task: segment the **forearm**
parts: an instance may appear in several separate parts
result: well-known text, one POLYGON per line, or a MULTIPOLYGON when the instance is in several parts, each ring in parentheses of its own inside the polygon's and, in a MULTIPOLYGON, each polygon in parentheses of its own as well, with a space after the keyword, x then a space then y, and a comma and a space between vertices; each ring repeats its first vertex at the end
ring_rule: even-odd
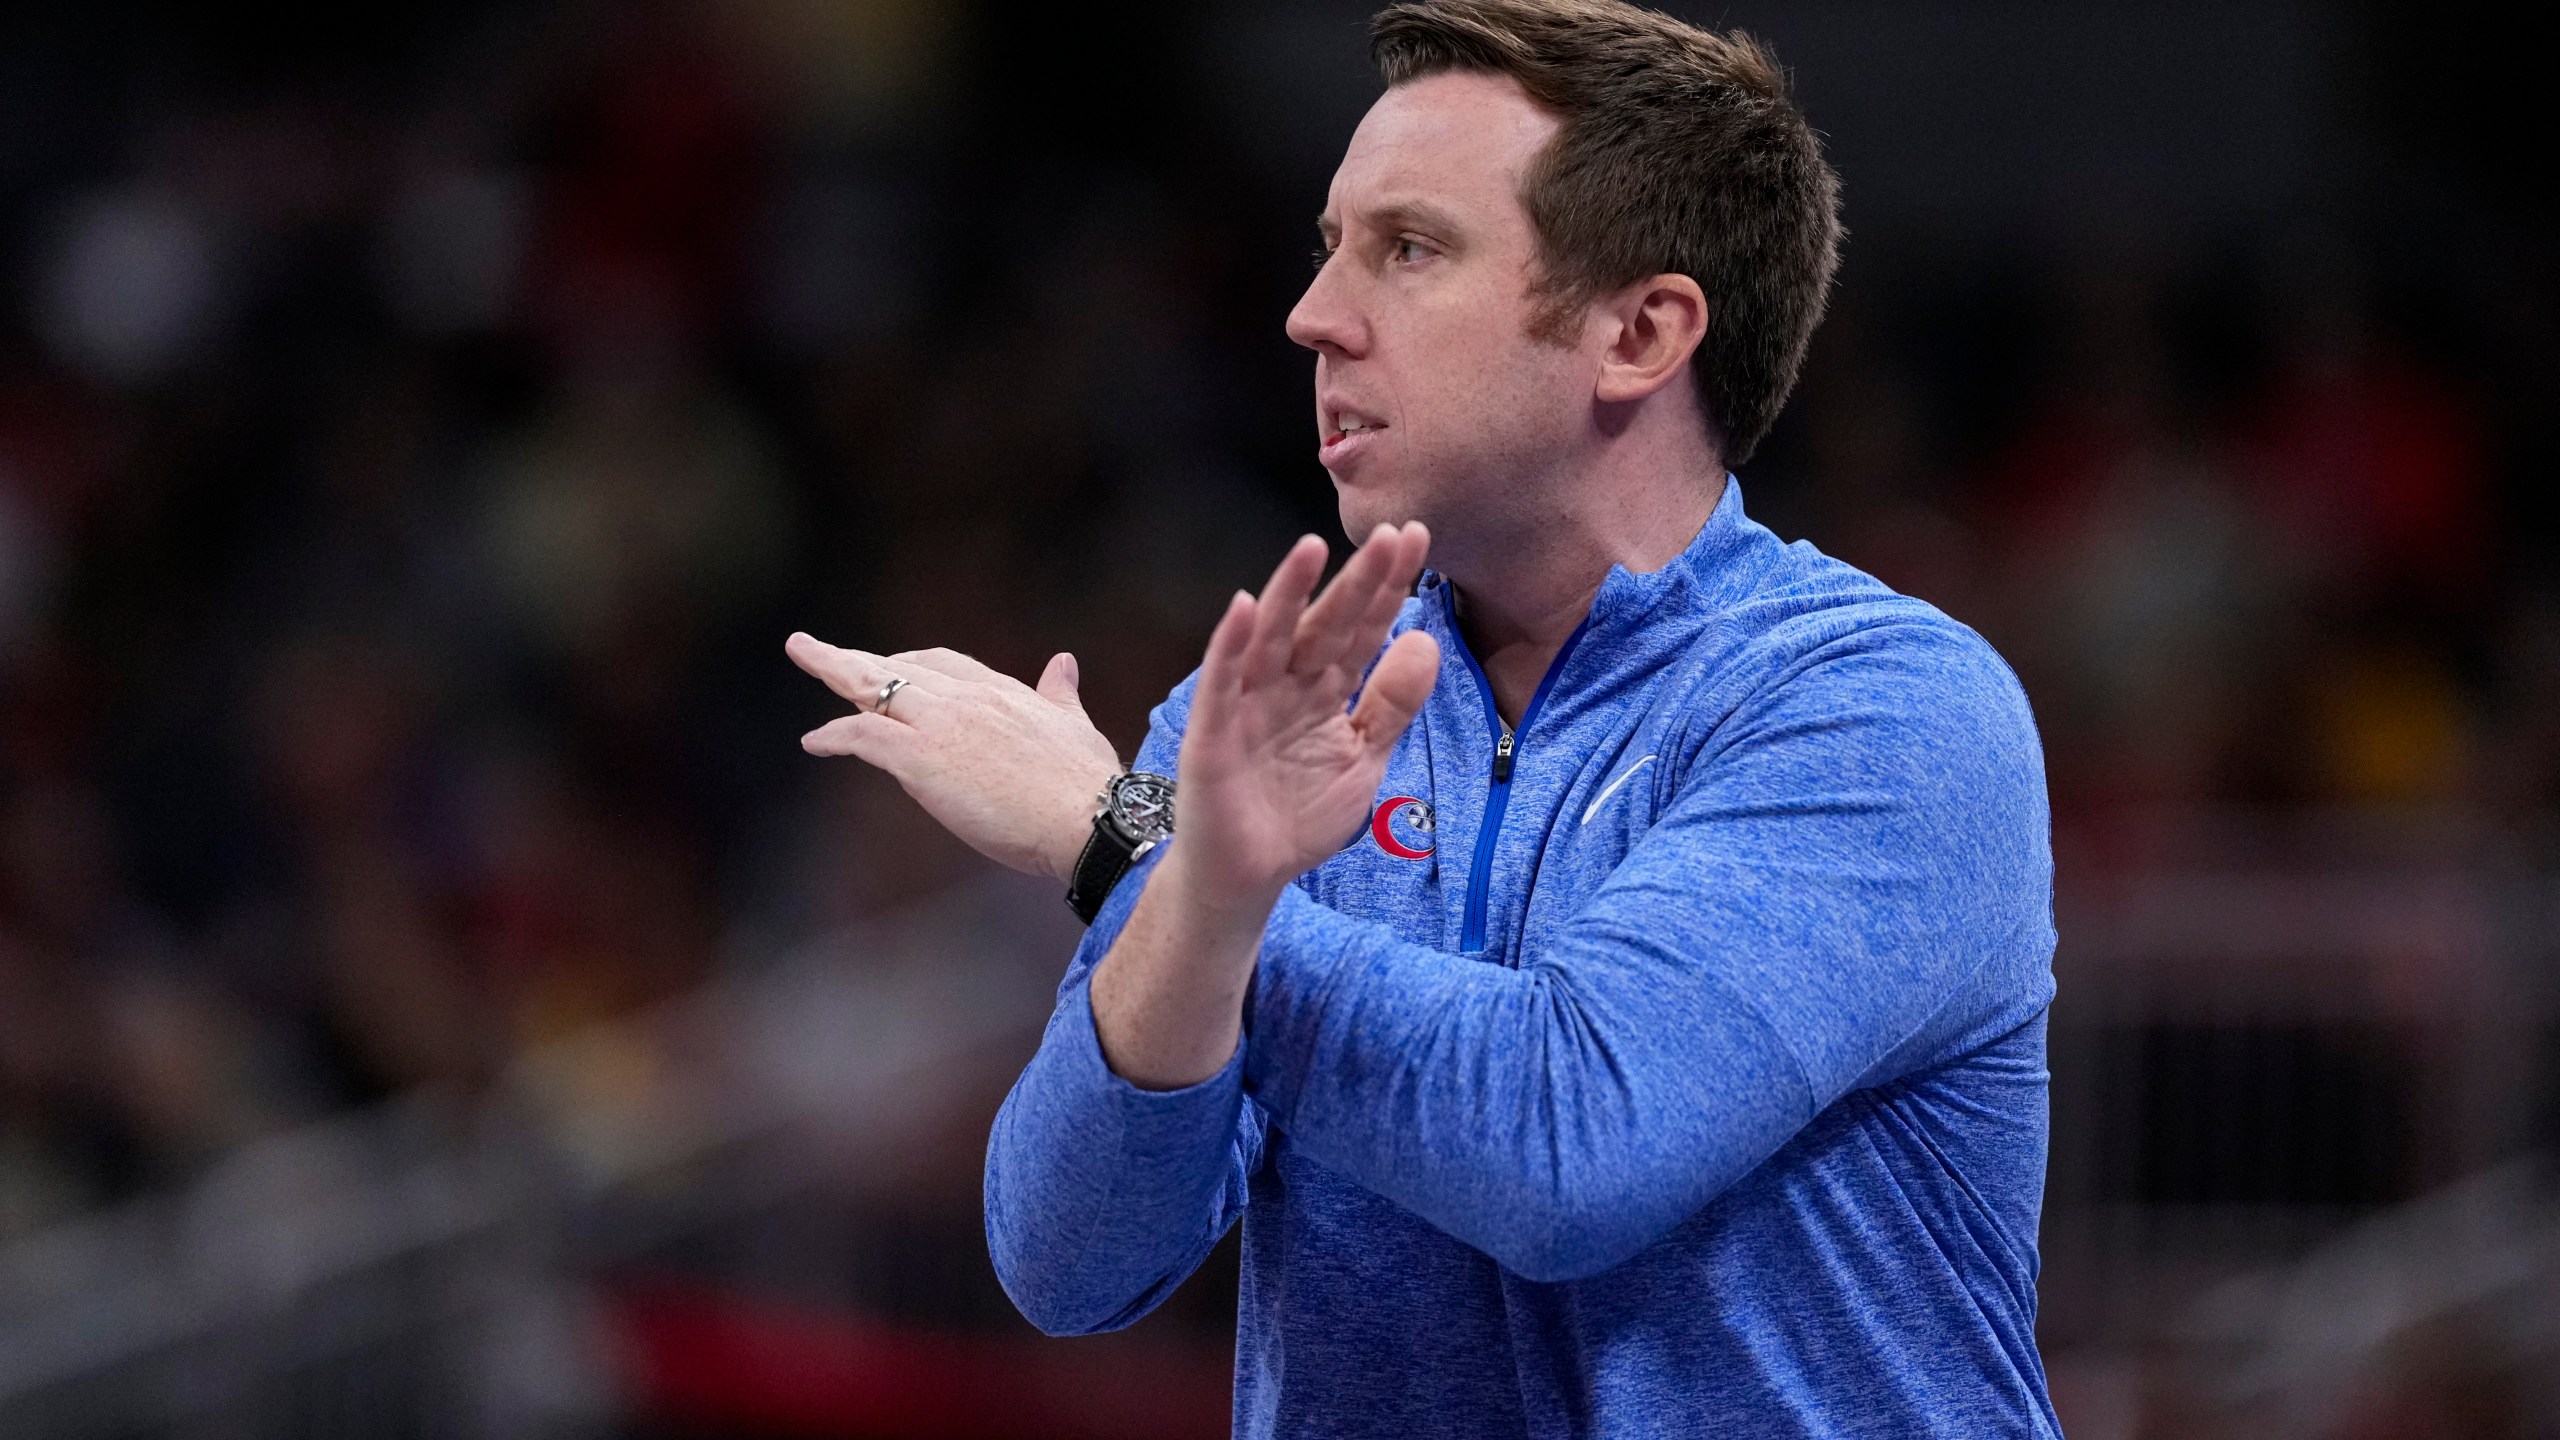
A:
POLYGON ((1038 1049, 1004 1104, 990 1136, 985 1179, 986 1234, 997 1274, 1026 1317, 1050 1333, 1080 1333, 1122 1325, 1144 1313, 1193 1270, 1245 1204, 1245 1179, 1258 1159, 1261 1127, 1241 1093, 1241 1060, 1234 1058, 1199 1084, 1175 1091, 1141 1090, 1110 1071, 1099 1049, 1089 995, 1095 955, 1107 951, 1158 866, 1144 861, 1103 908, 1060 989, 1059 1001, 1038 1049))
POLYGON ((1204 882, 1175 843, 1148 880, 1129 921, 1094 974, 1091 993, 1094 1027, 1102 1053, 1115 1074, 1145 1090, 1172 1090, 1200 1083, 1227 1066, 1241 1042, 1242 1011, 1258 948, 1277 893, 1238 892, 1204 882))
POLYGON ((1108 1073, 1094 1044, 1088 1011, 1072 993, 1061 1005, 1044 1044, 1005 1102, 990 1135, 983 1198, 990 1255, 999 1278, 1026 1318, 1048 1333, 1087 1333, 1128 1323, 1148 1311, 1196 1268, 1245 1203, 1239 1067, 1231 1065, 1197 1086, 1174 1092, 1140 1091, 1108 1073))
POLYGON ((1519 970, 1431 950, 1295 893, 1283 897, 1260 950, 1245 1087, 1298 1150, 1397 1202, 1532 1279, 1561 1279, 1595 1272, 1635 1252, 1740 1177, 1811 1116, 1813 1098, 1779 1036, 1722 984, 1599 939, 1519 970))
POLYGON ((1242 1054, 1242 1081, 1303 1150, 1539 1279, 1589 1272, 1628 1254, 1750 1168, 1808 1116, 1805 1087, 1778 1038, 1740 998, 1699 976, 1658 987, 1604 952, 1523 972, 1437 952, 1336 912, 1285 886, 1283 896, 1221 892, 1185 862, 1179 841, 1130 886, 1142 886, 1119 934, 1094 937, 1107 948, 1088 989, 1094 1048, 1115 1081, 1143 1095, 1196 1088, 1238 1067, 1248 993, 1254 994, 1254 1041, 1242 1054))

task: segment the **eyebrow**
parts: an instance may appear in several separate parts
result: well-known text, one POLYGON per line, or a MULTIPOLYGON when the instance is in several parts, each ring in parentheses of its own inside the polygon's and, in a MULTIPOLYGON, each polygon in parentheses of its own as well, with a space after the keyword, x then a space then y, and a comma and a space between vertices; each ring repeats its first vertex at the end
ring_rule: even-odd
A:
MULTIPOLYGON (((1379 230, 1419 229, 1444 239, 1454 239, 1463 229, 1454 216, 1430 202, 1414 198, 1402 198, 1360 211, 1362 218, 1379 230)), ((1317 232, 1328 246, 1339 243, 1340 227, 1329 215, 1319 214, 1316 220, 1317 232)))

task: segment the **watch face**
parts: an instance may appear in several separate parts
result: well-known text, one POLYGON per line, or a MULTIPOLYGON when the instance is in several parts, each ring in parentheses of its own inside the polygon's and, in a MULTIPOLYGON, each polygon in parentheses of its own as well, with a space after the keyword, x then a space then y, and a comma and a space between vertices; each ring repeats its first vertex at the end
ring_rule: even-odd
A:
POLYGON ((1113 819, 1127 835, 1140 842, 1158 842, 1172 833, 1174 821, 1174 783, 1165 777, 1139 771, 1115 777, 1110 786, 1109 810, 1113 819))

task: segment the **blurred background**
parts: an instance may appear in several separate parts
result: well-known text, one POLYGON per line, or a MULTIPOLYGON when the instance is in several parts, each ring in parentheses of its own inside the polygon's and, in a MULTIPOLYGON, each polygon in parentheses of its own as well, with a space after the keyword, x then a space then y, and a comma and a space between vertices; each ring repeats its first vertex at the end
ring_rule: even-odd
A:
MULTIPOLYGON (((1049 885, 990 871, 857 764, 808 760, 795 737, 841 708, 781 657, 791 629, 882 650, 948 643, 1021 675, 1073 648, 1093 713, 1127 753, 1230 590, 1334 514, 1310 441, 1309 360, 1282 337, 1331 165, 1371 97, 1360 0, 1042 5, 886 0, 284 6, 101 0, 0 13, 0 1433, 147 1437, 1200 1437, 1225 1434, 1233 1255, 1126 1335, 1048 1342, 1013 1315, 985 1262, 976 1187, 987 1119, 1035 1041, 1075 927, 1049 885)), ((1904 3, 1672 5, 1772 41, 1846 178, 1846 268, 1799 397, 1745 480, 1753 512, 1980 627, 2023 672, 2051 756, 2061 935, 2042 1343, 2074 1439, 2560 1435, 2560 1030, 2560 551, 2552 115, 2537 62, 2488 5, 1904 3)))

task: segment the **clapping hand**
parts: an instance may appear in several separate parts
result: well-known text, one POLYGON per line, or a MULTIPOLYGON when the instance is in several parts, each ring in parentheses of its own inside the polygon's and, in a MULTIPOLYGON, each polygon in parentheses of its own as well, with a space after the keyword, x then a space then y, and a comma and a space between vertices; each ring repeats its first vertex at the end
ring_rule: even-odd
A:
POLYGON ((1187 892, 1206 903, 1265 914, 1283 886, 1339 849, 1367 818, 1390 753, 1432 688, 1440 659, 1436 642, 1425 632, 1409 632, 1379 651, 1421 568, 1430 538, 1424 525, 1379 526, 1319 596, 1310 601, 1327 556, 1322 540, 1303 537, 1280 563, 1259 599, 1239 592, 1213 632, 1199 676, 1180 759, 1177 837, 1173 859, 1186 871, 1187 892))
POLYGON ((803 748, 815 755, 852 755, 886 771, 938 821, 966 843, 1003 865, 1064 883, 1089 833, 1099 791, 1121 766, 1111 744, 1089 720, 1077 696, 1078 671, 1072 655, 1055 656, 1034 688, 955 651, 936 649, 881 655, 833 646, 795 632, 784 647, 792 661, 857 708, 803 736, 803 748), (899 683, 884 707, 880 698, 893 681, 899 683))
MULTIPOLYGON (((1430 636, 1411 632, 1378 653, 1428 550, 1427 530, 1381 525, 1317 598, 1327 547, 1311 534, 1291 548, 1259 598, 1239 592, 1214 630, 1201 670, 1180 760, 1178 830, 1192 892, 1238 908, 1267 907, 1289 880, 1334 852, 1363 823, 1392 748, 1433 685, 1439 656, 1430 636)), ((813 755, 853 755, 889 773, 937 820, 978 851, 1013 868, 1065 882, 1087 834, 1100 787, 1119 767, 1117 754, 1080 707, 1075 660, 1062 653, 1032 687, 959 653, 939 648, 882 656, 793 634, 785 644, 789 658, 857 708, 802 737, 813 755)))
MULTIPOLYGON (((1091 983, 1096 1033, 1109 1064, 1132 1082, 1161 1089, 1192 1083, 1218 1070, 1239 1042, 1240 1005, 1260 933, 1283 887, 1355 836, 1374 799, 1390 754, 1435 683, 1440 653, 1426 632, 1386 638, 1421 569, 1430 538, 1421 523, 1378 527, 1318 596, 1327 548, 1310 535, 1289 550, 1260 597, 1238 593, 1215 628, 1199 673, 1179 760, 1176 839, 1161 871, 1091 983)), ((1064 882, 1088 833, 1095 795, 1119 762, 1081 708, 1072 657, 1055 657, 1034 688, 947 649, 879 656, 794 635, 785 644, 791 659, 857 708, 802 739, 812 754, 852 754, 887 771, 938 820, 973 847, 1007 865, 1064 882)))

